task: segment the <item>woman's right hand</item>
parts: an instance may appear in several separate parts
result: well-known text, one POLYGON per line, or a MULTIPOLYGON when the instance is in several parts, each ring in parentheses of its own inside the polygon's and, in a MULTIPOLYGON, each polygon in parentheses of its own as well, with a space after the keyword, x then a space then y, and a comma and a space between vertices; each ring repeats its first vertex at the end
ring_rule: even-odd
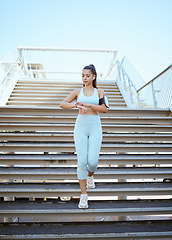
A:
POLYGON ((87 108, 86 107, 81 104, 83 103, 77 102, 76 101, 75 106, 80 109, 82 114, 86 114, 87 112, 87 108))

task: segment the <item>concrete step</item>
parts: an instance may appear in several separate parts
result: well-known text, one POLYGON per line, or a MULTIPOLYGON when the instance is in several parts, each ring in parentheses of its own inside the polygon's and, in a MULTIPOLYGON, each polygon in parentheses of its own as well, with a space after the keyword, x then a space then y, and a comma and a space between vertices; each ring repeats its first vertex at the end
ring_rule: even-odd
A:
MULTIPOLYGON (((45 85, 54 84, 60 86, 71 86, 71 87, 75 86, 79 86, 81 85, 82 87, 82 80, 78 81, 67 81, 61 80, 61 81, 53 79, 54 80, 50 79, 45 79, 47 80, 39 78, 40 79, 36 78, 34 80, 32 79, 19 79, 17 82, 17 84, 39 84, 37 85, 41 84, 45 85)), ((115 81, 101 80, 103 81, 97 80, 97 85, 102 86, 117 86, 117 83, 115 81)))
POLYGON ((157 220, 133 221, 124 221, 120 222, 116 221, 112 221, 108 222, 99 220, 99 222, 82 222, 67 223, 69 222, 43 223, 0 223, 0 238, 4 240, 12 240, 24 239, 31 240, 35 239, 39 240, 52 239, 62 239, 66 240, 73 239, 71 240, 84 239, 94 240, 101 239, 105 239, 109 240, 118 239, 124 240, 129 239, 160 239, 171 239, 172 235, 171 227, 172 221, 170 220, 163 220, 155 221, 157 220))
MULTIPOLYGON (((64 83, 64 80, 62 80, 48 79, 44 80, 46 79, 36 78, 38 79, 19 79, 17 83, 18 84, 40 84, 47 85, 54 84, 60 86, 68 86, 73 87, 82 86, 82 80, 78 81, 67 81, 66 79, 64 83)), ((97 85, 100 86, 106 87, 107 86, 118 86, 116 82, 112 80, 108 81, 110 80, 100 81, 101 80, 97 81, 97 85)))
POLYGON ((158 220, 158 215, 163 215, 172 214, 172 200, 142 200, 112 201, 89 201, 89 209, 78 209, 78 200, 74 200, 67 202, 62 202, 57 200, 43 201, 32 201, 34 202, 26 201, 6 202, 0 202, 0 217, 9 217, 26 218, 24 217, 30 218, 30 222, 39 222, 38 218, 41 219, 41 222, 55 222, 54 219, 57 221, 64 219, 68 219, 68 221, 75 222, 77 221, 82 222, 89 221, 94 222, 94 218, 111 219, 117 216, 124 216, 128 215, 133 216, 148 215, 156 215, 158 220))
MULTIPOLYGON (((9 101, 5 104, 8 105, 13 105, 17 106, 20 105, 24 106, 26 105, 33 106, 31 105, 35 106, 39 105, 38 106, 44 105, 42 106, 59 106, 60 104, 60 102, 56 102, 50 101, 52 102, 42 101, 37 102, 31 101, 9 101)), ((109 106, 112 107, 127 107, 126 103, 124 102, 119 102, 117 103, 109 103, 109 106)))
MULTIPOLYGON (((34 96, 28 96, 24 98, 22 97, 9 97, 11 98, 7 101, 9 102, 16 101, 20 102, 18 101, 23 101, 23 99, 26 103, 27 101, 30 102, 30 101, 37 102, 44 102, 42 101, 51 102, 56 101, 58 103, 62 102, 64 99, 64 97, 60 97, 54 96, 55 97, 49 96, 45 97, 47 96, 42 97, 38 96, 32 97, 34 96)), ((124 99, 121 97, 118 97, 114 98, 108 98, 109 103, 115 103, 120 102, 118 103, 123 102, 124 102, 124 99)))
MULTIPOLYGON (((40 106, 40 107, 36 106, 38 107, 31 106, 33 107, 25 106, 26 107, 18 106, 0 106, 0 113, 3 114, 9 114, 13 113, 14 115, 18 114, 23 115, 21 114, 29 115, 33 114, 37 115, 41 115, 45 116, 46 115, 51 116, 49 115, 57 116, 61 115, 66 116, 77 116, 78 114, 78 109, 62 109, 58 107, 44 107, 40 106)), ((135 117, 169 117, 171 113, 170 109, 130 109, 128 108, 124 110, 123 108, 120 109, 110 108, 106 114, 100 114, 100 116, 113 117, 126 117, 130 116, 135 117)))
MULTIPOLYGON (((40 82, 34 81, 36 82, 24 82, 18 81, 16 85, 18 87, 28 87, 32 86, 37 87, 42 86, 40 87, 52 86, 60 88, 66 88, 71 89, 82 88, 83 86, 82 81, 81 81, 77 84, 64 84, 64 82, 60 84, 57 82, 53 82, 45 81, 45 80, 40 82)), ((98 82, 97 84, 98 88, 104 88, 102 89, 113 88, 118 88, 117 84, 101 84, 98 82)))
MULTIPOLYGON (((74 140, 74 134, 72 133, 66 133, 60 132, 62 133, 52 132, 18 132, 18 134, 15 130, 15 132, 0 132, 0 141, 28 141, 51 142, 55 141, 56 142, 73 142, 74 140)), ((148 141, 157 142, 172 142, 172 133, 129 133, 104 133, 103 136, 103 142, 122 142, 127 141, 138 142, 136 141, 145 142, 150 142, 148 141)))
MULTIPOLYGON (((14 89, 12 93, 21 93, 25 94, 26 92, 26 94, 31 93, 36 93, 37 95, 42 94, 50 94, 52 93, 57 95, 55 96, 59 96, 59 93, 64 94, 67 96, 70 92, 71 94, 71 91, 59 90, 58 89, 56 90, 52 88, 53 89, 37 90, 35 89, 31 90, 27 89, 23 90, 25 89, 20 89, 16 90, 14 89)), ((116 95, 121 95, 120 91, 118 90, 106 91, 106 90, 104 91, 107 96, 116 95)))
MULTIPOLYGON (((69 131, 73 132, 74 130, 74 123, 63 124, 61 123, 10 123, 6 123, 2 122, 4 123, 0 123, 0 130, 4 130, 13 131, 11 130, 20 131, 52 131, 69 132, 69 131)), ((151 133, 160 132, 166 132, 171 133, 172 129, 170 125, 137 125, 131 124, 127 125, 121 124, 102 124, 102 128, 103 132, 111 132, 115 133, 122 132, 137 132, 148 133, 153 132, 151 133)))
MULTIPOLYGON (((56 167, 58 168, 52 167, 50 168, 48 167, 0 167, 0 178, 1 180, 8 179, 14 179, 19 180, 17 179, 34 180, 45 180, 43 179, 52 180, 66 180, 77 180, 76 167, 56 167)), ((115 179, 142 179, 163 178, 161 179, 167 178, 171 178, 172 180, 172 167, 116 167, 98 167, 98 168, 94 175, 94 179, 97 180, 101 179, 102 181, 107 180, 111 181, 115 179)))
MULTIPOLYGON (((10 97, 11 98, 16 97, 24 99, 26 98, 24 97, 29 98, 38 98, 38 99, 42 97, 45 98, 60 98, 62 100, 68 95, 66 94, 60 94, 60 92, 57 96, 57 94, 45 94, 47 93, 37 95, 36 93, 28 93, 24 94, 20 93, 12 93, 10 97)), ((113 94, 115 95, 108 96, 108 100, 111 99, 123 99, 122 95, 120 94, 113 94)))
MULTIPOLYGON (((58 198, 59 197, 80 197, 80 188, 78 183, 41 183, 37 182, 33 183, 11 183, 0 183, 0 197, 27 197, 25 198, 33 197, 37 198, 52 197, 58 198)), ((172 182, 147 182, 129 183, 124 182, 120 183, 96 183, 96 189, 87 189, 88 195, 90 197, 105 197, 112 196, 110 197, 119 196, 154 196, 154 197, 170 195, 172 194, 172 182)))
MULTIPOLYGON (((36 166, 34 165, 43 166, 54 166, 58 167, 65 166, 76 166, 77 164, 77 158, 76 154, 21 154, 0 154, 0 165, 27 165, 36 166)), ((171 167, 172 165, 172 155, 168 154, 100 154, 99 159, 99 166, 116 165, 124 164, 131 165, 138 165, 143 164, 153 166, 158 166, 159 164, 163 164, 163 166, 166 164, 171 167)))
MULTIPOLYGON (((75 123, 77 116, 53 115, 48 115, 50 116, 37 114, 32 115, 26 114, 21 114, 21 115, 12 113, 14 114, 1 114, 0 117, 0 121, 1 123, 16 122, 14 123, 20 122, 25 123, 25 122, 29 123, 33 122, 34 123, 75 123)), ((101 115, 101 120, 102 124, 128 124, 126 125, 133 124, 144 124, 149 125, 147 124, 154 125, 170 125, 172 129, 172 117, 146 117, 140 116, 138 117, 134 116, 120 117, 101 115)))
MULTIPOLYGON (((32 85, 22 85, 22 86, 17 84, 13 90, 49 90, 47 91, 56 90, 57 92, 61 91, 65 91, 70 92, 74 90, 74 89, 78 89, 78 90, 82 88, 82 86, 76 88, 74 87, 60 87, 57 85, 34 85, 36 84, 32 85)), ((120 92, 119 88, 115 87, 105 87, 103 90, 106 92, 120 92)))
MULTIPOLYGON (((2 142, 4 143, 0 143, 0 151, 3 152, 65 152, 63 153, 71 152, 75 152, 75 147, 74 143, 59 143, 54 142, 50 143, 50 142, 46 143, 30 142, 31 143, 25 142, 2 142)), ((109 152, 113 153, 120 152, 172 152, 172 143, 126 143, 103 143, 101 147, 100 153, 101 152, 107 153, 109 152)))

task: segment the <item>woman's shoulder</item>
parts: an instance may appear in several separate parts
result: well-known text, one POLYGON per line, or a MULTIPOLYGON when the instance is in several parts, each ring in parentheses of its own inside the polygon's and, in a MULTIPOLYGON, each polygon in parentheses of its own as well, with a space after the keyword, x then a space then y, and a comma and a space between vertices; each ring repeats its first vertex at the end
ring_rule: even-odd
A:
POLYGON ((97 91, 99 95, 99 97, 102 97, 104 94, 104 90, 100 88, 97 88, 97 91))
POLYGON ((78 96, 82 88, 78 89, 79 88, 73 90, 73 91, 76 96, 78 96))

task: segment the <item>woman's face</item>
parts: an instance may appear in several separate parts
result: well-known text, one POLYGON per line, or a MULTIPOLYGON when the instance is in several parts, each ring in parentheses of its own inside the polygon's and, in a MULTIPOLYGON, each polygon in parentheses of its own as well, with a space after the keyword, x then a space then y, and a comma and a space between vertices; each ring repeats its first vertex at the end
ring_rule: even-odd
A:
POLYGON ((82 77, 83 85, 84 83, 86 87, 87 86, 91 84, 93 83, 91 82, 95 79, 95 75, 93 75, 92 71, 89 69, 84 69, 82 72, 82 77))

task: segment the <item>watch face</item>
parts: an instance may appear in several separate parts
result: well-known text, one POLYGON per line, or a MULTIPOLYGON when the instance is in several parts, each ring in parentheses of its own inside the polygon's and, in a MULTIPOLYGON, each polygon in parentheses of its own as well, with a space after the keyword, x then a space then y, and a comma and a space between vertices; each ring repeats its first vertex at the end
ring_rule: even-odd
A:
POLYGON ((107 96, 105 94, 104 98, 105 100, 105 104, 109 109, 109 104, 107 96))

